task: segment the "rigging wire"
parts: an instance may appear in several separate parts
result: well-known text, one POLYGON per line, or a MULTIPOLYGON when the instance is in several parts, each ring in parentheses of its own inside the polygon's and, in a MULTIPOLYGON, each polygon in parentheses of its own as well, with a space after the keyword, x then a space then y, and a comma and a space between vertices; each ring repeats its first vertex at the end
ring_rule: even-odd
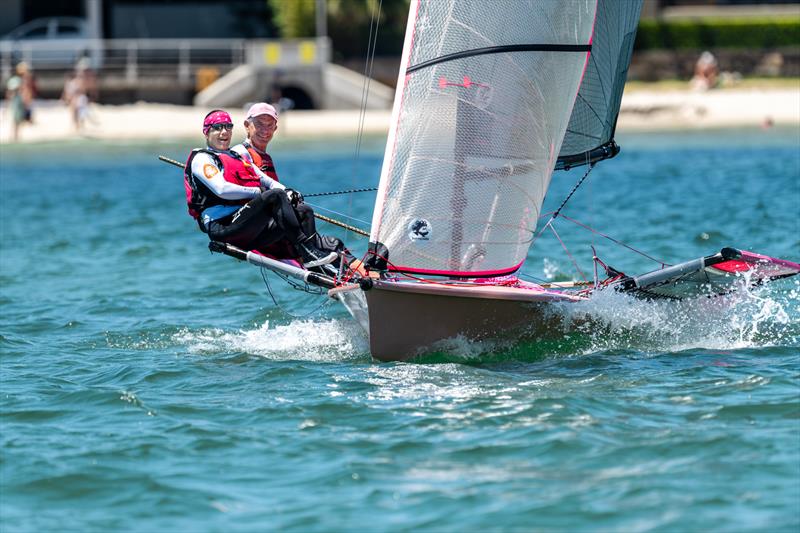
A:
MULTIPOLYGON (((300 319, 308 317, 319 312, 323 307, 329 303, 330 299, 326 298, 318 305, 310 311, 304 314, 296 315, 288 310, 279 303, 272 290, 267 274, 267 268, 260 268, 263 281, 272 300, 274 305, 282 312, 294 319, 300 319)), ((277 272, 273 272, 296 290, 319 296, 324 295, 326 291, 322 291, 318 288, 313 288, 307 284, 300 284, 286 276, 284 276, 277 272)))
POLYGON ((585 276, 583 272, 578 265, 577 262, 563 241, 553 225, 549 225, 551 230, 561 244, 563 249, 570 259, 576 269, 585 282, 587 281, 585 276))
MULTIPOLYGON (((556 237, 577 271, 585 281, 586 277, 578 265, 576 261, 557 232, 554 225, 556 218, 560 217, 589 231, 592 235, 592 241, 593 259, 596 268, 597 254, 594 252, 595 236, 600 236, 616 244, 659 264, 663 267, 669 265, 669 263, 653 257, 648 254, 576 220, 562 214, 561 212, 567 203, 587 178, 596 164, 587 160, 588 166, 587 170, 584 174, 576 183, 561 204, 550 216, 547 222, 534 237, 531 242, 531 246, 549 228, 556 237)), ((521 277, 526 277, 536 280, 537 278, 528 274, 519 273, 521 277)), ((542 218, 548 214, 544 214, 538 218, 542 218)), ((595 273, 595 281, 597 276, 595 273)))
POLYGON ((370 223, 361 219, 354 217, 338 211, 312 203, 304 202, 311 207, 316 211, 322 211, 330 213, 347 219, 353 221, 369 226, 370 223))
POLYGON ((652 261, 660 264, 663 266, 668 266, 671 264, 664 261, 653 257, 621 241, 603 233, 595 229, 565 215, 561 215, 562 218, 571 222, 589 231, 594 234, 596 234, 613 242, 618 245, 630 250, 652 261))
POLYGON ((360 152, 362 142, 371 77, 374 65, 374 57, 376 49, 378 32, 378 26, 382 5, 382 0, 379 0, 377 10, 370 10, 370 31, 368 39, 368 43, 367 52, 365 60, 364 81, 362 86, 362 90, 356 148, 354 156, 354 175, 360 152))
POLYGON ((533 246, 533 245, 547 228, 551 226, 554 221, 560 214, 560 212, 581 185, 586 179, 594 168, 594 163, 591 163, 587 169, 586 173, 583 175, 560 205, 556 210, 548 221, 534 237, 529 246, 533 246))
MULTIPOLYGON (((364 130, 370 83, 374 65, 374 59, 377 43, 378 32, 382 6, 382 0, 378 1, 377 9, 370 9, 370 26, 367 50, 364 69, 364 82, 362 88, 362 93, 359 116, 358 131, 355 150, 352 171, 352 182, 354 183, 357 178, 358 165, 364 133, 364 130)), ((348 212, 353 213, 353 198, 351 195, 348 200, 348 212)))

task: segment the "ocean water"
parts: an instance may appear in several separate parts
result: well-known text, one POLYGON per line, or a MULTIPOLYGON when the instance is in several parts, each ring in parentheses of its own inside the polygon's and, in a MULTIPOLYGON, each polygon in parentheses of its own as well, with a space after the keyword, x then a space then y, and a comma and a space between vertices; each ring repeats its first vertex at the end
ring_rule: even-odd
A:
MULTIPOLYGON (((732 298, 691 303, 644 304, 616 294, 595 298, 576 311, 593 316, 594 326, 545 344, 508 341, 494 346, 460 343, 415 363, 371 362, 365 336, 337 304, 293 290, 268 275, 270 294, 259 269, 207 252, 205 239, 185 213, 180 171, 155 159, 160 154, 182 160, 193 142, 114 144, 83 142, 0 149, 0 531, 76 531, 431 530, 444 531, 797 531, 800 526, 800 284, 790 279, 732 298)), ((800 132, 796 129, 622 134, 622 154, 598 166, 564 209, 563 213, 664 261, 679 262, 733 246, 800 261, 800 132)), ((306 193, 372 186, 378 182, 384 139, 366 139, 356 161, 354 138, 276 142, 273 151, 283 180, 306 193)), ((585 274, 591 276, 591 243, 605 262, 632 274, 655 268, 650 261, 561 219, 556 228, 585 274)), ((555 237, 544 235, 531 252, 525 272, 539 279, 573 279, 578 275, 555 237)), ((315 199, 319 211, 365 227, 370 219, 374 192, 315 199)), ((544 210, 554 210, 586 169, 556 174, 544 210)), ((322 225, 363 253, 365 240, 322 225)))

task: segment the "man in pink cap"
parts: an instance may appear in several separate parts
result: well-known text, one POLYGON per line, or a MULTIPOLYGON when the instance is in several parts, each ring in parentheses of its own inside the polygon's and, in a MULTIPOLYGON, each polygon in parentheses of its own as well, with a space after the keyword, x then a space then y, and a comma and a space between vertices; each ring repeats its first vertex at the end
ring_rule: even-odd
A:
MULTIPOLYGON (((252 164, 274 180, 278 182, 278 175, 272 158, 266 151, 268 146, 278 128, 278 114, 276 108, 267 103, 262 102, 251 105, 245 115, 244 126, 248 137, 241 143, 235 146, 231 150, 242 156, 242 159, 252 164)), ((305 234, 314 237, 312 241, 321 251, 334 251, 338 253, 344 253, 348 263, 352 258, 342 241, 332 236, 322 236, 317 233, 313 209, 304 203, 301 195, 292 189, 286 189, 292 199, 292 204, 305 234)))
POLYGON ((305 233, 294 210, 286 188, 276 180, 263 173, 249 161, 230 149, 233 125, 230 115, 222 110, 214 110, 206 115, 203 125, 207 148, 193 150, 188 158, 184 172, 186 195, 189 212, 197 221, 202 231, 206 232, 211 240, 229 243, 248 250, 261 250, 282 240, 288 241, 309 268, 325 265, 338 259, 338 253, 319 250, 316 245, 316 233, 305 233))
POLYGON ((247 138, 241 144, 234 146, 233 150, 244 156, 249 156, 254 164, 261 170, 272 178, 277 180, 277 176, 271 156, 266 152, 267 146, 272 139, 278 127, 278 114, 275 108, 267 103, 256 103, 249 108, 246 114, 244 122, 247 138))

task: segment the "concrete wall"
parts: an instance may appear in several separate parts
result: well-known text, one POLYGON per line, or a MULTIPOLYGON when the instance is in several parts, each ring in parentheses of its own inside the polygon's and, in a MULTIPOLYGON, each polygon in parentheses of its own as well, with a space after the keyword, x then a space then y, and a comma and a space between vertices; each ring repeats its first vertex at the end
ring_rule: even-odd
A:
MULTIPOLYGON (((292 99, 295 109, 359 109, 362 104, 362 95, 367 85, 363 76, 357 73, 333 64, 327 64, 316 67, 299 67, 281 70, 245 65, 238 67, 196 95, 193 104, 208 107, 230 107, 243 106, 250 102, 263 101, 276 102, 282 97, 292 99)), ((366 103, 368 109, 391 109, 394 95, 394 89, 371 79, 368 84, 369 92, 366 103)))

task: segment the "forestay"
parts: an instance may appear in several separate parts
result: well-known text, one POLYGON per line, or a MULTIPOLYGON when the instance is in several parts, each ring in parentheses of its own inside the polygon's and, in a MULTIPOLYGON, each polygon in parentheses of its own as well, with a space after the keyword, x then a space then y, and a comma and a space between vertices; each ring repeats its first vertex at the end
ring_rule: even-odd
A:
POLYGON ((412 1, 397 91, 372 226, 371 241, 383 243, 389 251, 389 270, 426 274, 472 277, 501 275, 515 271, 524 261, 561 146, 590 52, 597 0, 466 2, 459 0, 412 1))
POLYGON ((630 62, 642 4, 642 0, 599 0, 591 53, 562 146, 557 165, 557 169, 595 162, 616 155, 618 148, 613 140, 624 87, 630 62))

